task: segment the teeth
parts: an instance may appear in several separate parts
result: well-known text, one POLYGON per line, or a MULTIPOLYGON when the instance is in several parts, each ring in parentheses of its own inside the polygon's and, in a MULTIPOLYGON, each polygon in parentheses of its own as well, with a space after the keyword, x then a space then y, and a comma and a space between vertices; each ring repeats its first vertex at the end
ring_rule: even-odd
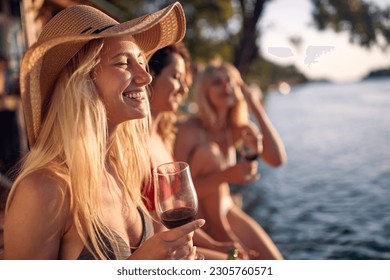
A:
POLYGON ((142 94, 138 92, 136 93, 127 93, 123 95, 126 97, 132 99, 140 99, 142 96, 142 94))

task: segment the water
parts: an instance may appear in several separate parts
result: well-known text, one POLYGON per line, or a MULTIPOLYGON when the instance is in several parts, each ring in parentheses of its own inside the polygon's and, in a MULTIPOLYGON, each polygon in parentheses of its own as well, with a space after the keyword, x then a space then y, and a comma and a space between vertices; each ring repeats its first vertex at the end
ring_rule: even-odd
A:
POLYGON ((244 201, 244 209, 266 229, 287 259, 390 259, 390 189, 390 79, 378 79, 350 84, 339 84, 317 83, 294 87, 290 95, 271 94, 267 100, 266 107, 268 114, 284 140, 288 156, 288 164, 276 169, 260 164, 261 180, 251 186, 241 188, 244 201))

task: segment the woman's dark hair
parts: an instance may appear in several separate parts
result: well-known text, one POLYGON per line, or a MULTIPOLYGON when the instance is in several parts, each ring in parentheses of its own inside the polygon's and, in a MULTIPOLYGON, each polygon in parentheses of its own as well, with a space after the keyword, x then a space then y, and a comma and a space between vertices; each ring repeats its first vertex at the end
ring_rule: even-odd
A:
POLYGON ((150 73, 153 77, 157 77, 166 66, 170 64, 171 60, 171 54, 176 53, 180 55, 184 60, 186 68, 186 82, 189 87, 192 83, 191 59, 191 58, 188 50, 183 43, 179 43, 167 46, 155 52, 149 60, 148 65, 150 73))

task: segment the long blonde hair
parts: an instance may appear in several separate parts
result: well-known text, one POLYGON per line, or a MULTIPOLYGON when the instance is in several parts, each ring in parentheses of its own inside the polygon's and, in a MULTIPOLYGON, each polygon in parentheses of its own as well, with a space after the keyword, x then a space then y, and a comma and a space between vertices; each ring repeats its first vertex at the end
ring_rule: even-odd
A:
POLYGON ((107 230, 102 221, 101 194, 101 187, 103 183, 103 173, 107 157, 111 165, 115 167, 125 186, 122 192, 124 196, 130 198, 138 207, 145 209, 141 199, 141 192, 140 187, 143 180, 149 177, 150 167, 147 143, 149 135, 150 116, 144 119, 127 121, 119 125, 112 144, 108 148, 107 121, 106 110, 92 79, 92 72, 99 62, 99 55, 103 45, 103 40, 96 40, 90 42, 77 53, 62 71, 59 76, 43 122, 36 142, 27 156, 24 162, 19 176, 15 182, 9 197, 7 208, 20 181, 28 175, 37 170, 43 170, 52 172, 65 183, 68 189, 70 200, 69 208, 77 231, 85 245, 95 258, 106 259, 108 254, 104 253, 108 248, 103 240, 107 238, 111 241, 112 245, 117 246, 111 232, 107 230))
POLYGON ((216 73, 222 71, 227 73, 233 83, 234 91, 236 102, 229 111, 227 122, 229 126, 237 127, 248 123, 249 117, 248 108, 243 96, 243 94, 239 85, 243 82, 239 72, 232 64, 219 60, 217 60, 210 63, 197 77, 194 87, 194 97, 198 107, 198 116, 204 126, 211 127, 215 125, 217 121, 217 114, 210 101, 208 94, 208 87, 209 87, 213 77, 216 73))

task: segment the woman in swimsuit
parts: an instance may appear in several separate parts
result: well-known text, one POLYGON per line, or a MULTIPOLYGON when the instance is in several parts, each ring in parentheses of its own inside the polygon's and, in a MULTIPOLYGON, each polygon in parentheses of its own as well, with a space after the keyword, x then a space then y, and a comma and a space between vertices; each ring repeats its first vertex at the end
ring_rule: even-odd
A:
POLYGON ((265 231, 239 207, 232 201, 228 183, 242 184, 254 181, 259 178, 257 161, 236 161, 236 148, 238 143, 245 140, 252 148, 253 156, 259 157, 266 162, 273 166, 278 166, 286 160, 286 156, 283 144, 277 132, 268 118, 260 102, 260 98, 253 93, 244 83, 237 69, 232 64, 221 62, 211 63, 199 76, 194 87, 195 99, 199 109, 198 115, 180 124, 175 146, 175 158, 190 163, 193 178, 199 198, 199 216, 206 219, 205 231, 215 239, 221 241, 232 241, 240 245, 243 254, 252 259, 282 259, 282 255, 265 231), (259 125, 259 129, 249 118, 248 104, 251 109, 259 125))
MULTIPOLYGON (((151 124, 150 151, 152 168, 165 163, 174 161, 172 148, 174 143, 176 130, 175 131, 176 113, 188 92, 188 86, 191 82, 192 78, 189 67, 189 55, 187 50, 181 42, 177 44, 170 45, 155 52, 148 62, 148 68, 152 76, 151 93, 149 98, 152 121, 151 124)), ((143 191, 145 194, 145 203, 149 211, 154 212, 155 208, 154 201, 154 187, 152 183, 151 185, 145 185, 143 191)), ((155 229, 160 230, 158 227, 164 227, 158 221, 155 225, 155 229)))
POLYGON ((12 189, 7 203, 4 230, 4 259, 194 259, 196 254, 192 241, 193 231, 202 226, 205 220, 196 220, 180 227, 153 235, 153 226, 142 201, 141 183, 151 173, 148 148, 150 113, 146 89, 152 78, 146 70, 146 58, 160 48, 181 40, 185 32, 185 18, 181 4, 175 3, 148 16, 120 24, 97 9, 87 6, 72 6, 57 14, 44 28, 37 42, 25 54, 21 68, 21 88, 30 149, 12 189))
MULTIPOLYGON (((188 88, 192 83, 191 59, 188 50, 182 42, 168 46, 159 50, 149 59, 148 66, 153 79, 151 86, 150 104, 152 117, 151 134, 151 145, 150 149, 152 166, 155 167, 161 164, 174 161, 173 150, 176 134, 176 129, 175 125, 179 114, 179 107, 185 99, 188 93, 188 88)), ((205 257, 205 259, 227 259, 226 253, 236 245, 232 242, 219 242, 200 229, 195 232, 194 237, 194 242, 197 246, 197 248, 205 257)), ((149 211, 154 212, 153 186, 145 186, 146 204, 149 211)), ((166 230, 156 219, 155 227, 155 231, 166 230)))

